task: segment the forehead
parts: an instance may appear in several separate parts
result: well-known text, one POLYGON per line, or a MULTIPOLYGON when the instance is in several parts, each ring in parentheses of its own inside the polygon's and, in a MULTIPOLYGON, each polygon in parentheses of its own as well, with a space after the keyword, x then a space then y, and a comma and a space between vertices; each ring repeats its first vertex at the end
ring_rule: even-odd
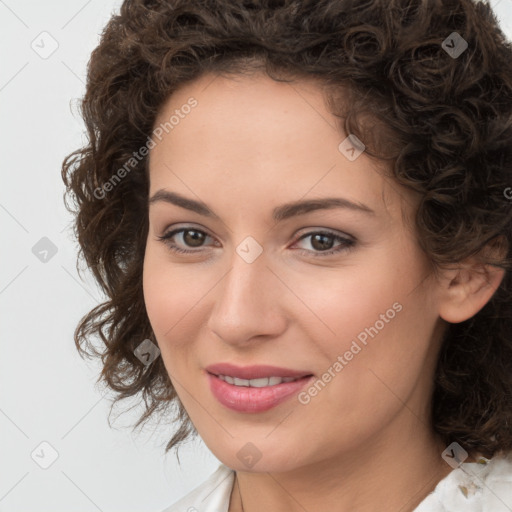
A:
MULTIPOLYGON (((320 89, 311 82, 289 83, 277 82, 262 74, 243 76, 223 77, 209 74, 181 88, 172 95, 160 110, 155 125, 163 124, 175 112, 186 109, 187 104, 192 98, 198 103, 173 127, 168 148, 179 152, 184 146, 200 148, 202 154, 215 154, 217 146, 222 145, 225 160, 244 156, 262 164, 266 155, 271 155, 273 162, 280 153, 284 158, 305 159, 318 158, 318 152, 312 151, 319 138, 325 138, 325 133, 330 133, 330 140, 325 140, 325 146, 338 139, 333 119, 328 115, 320 89)), ((160 146, 153 153, 159 152, 160 146)))
POLYGON ((404 198, 399 186, 382 177, 382 167, 363 153, 352 162, 341 153, 340 146, 348 135, 340 132, 336 119, 327 109, 321 87, 315 81, 278 82, 265 75, 238 76, 229 78, 208 74, 182 87, 171 96, 159 111, 154 128, 164 127, 160 139, 150 151, 149 163, 150 181, 150 195, 162 188, 208 196, 214 192, 241 198, 245 201, 257 203, 275 196, 285 200, 296 200, 306 195, 310 198, 341 194, 349 199, 372 204, 372 208, 382 214, 389 213, 389 208, 398 208, 404 198))

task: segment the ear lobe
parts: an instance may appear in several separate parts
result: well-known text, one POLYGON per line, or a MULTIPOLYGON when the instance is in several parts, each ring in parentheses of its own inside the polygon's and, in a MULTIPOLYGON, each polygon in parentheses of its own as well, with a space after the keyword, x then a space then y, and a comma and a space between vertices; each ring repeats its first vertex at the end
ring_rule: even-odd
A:
POLYGON ((503 269, 480 263, 468 263, 456 269, 451 269, 444 272, 439 300, 439 314, 441 318, 450 323, 458 323, 467 320, 480 311, 491 298, 501 283, 505 273, 503 269))

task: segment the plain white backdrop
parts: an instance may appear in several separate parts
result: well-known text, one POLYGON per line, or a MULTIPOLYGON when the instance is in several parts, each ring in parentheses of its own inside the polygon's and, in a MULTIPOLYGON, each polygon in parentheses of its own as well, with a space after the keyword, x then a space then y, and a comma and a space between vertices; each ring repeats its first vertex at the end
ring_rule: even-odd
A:
POLYGON ((140 435, 129 430, 142 411, 141 406, 119 416, 123 409, 136 404, 132 401, 121 402, 110 417, 113 428, 108 425, 110 402, 96 381, 100 366, 96 362, 80 358, 74 346, 73 331, 80 318, 104 299, 91 277, 81 282, 76 270, 77 244, 72 240, 71 219, 63 204, 64 185, 59 175, 63 157, 86 142, 83 124, 77 110, 77 100, 84 94, 86 65, 104 26, 122 1, 102 0, 33 1, 0 0, 0 115, 2 155, 1 164, 0 220, 2 228, 2 263, 0 273, 0 305, 2 313, 0 343, 0 512, 157 512, 168 506, 207 477, 219 463, 199 439, 179 450, 181 469, 173 452, 164 457, 165 442, 171 437, 173 427, 162 424, 159 429, 148 425, 140 435), (58 457, 46 470, 41 466, 52 462, 55 451, 58 457))
MULTIPOLYGON (((178 499, 207 478, 220 463, 198 439, 179 450, 181 467, 172 452, 164 457, 164 447, 173 430, 172 425, 147 426, 140 435, 129 430, 142 411, 139 407, 118 416, 137 402, 121 402, 111 416, 112 428, 107 424, 110 402, 96 382, 99 367, 97 362, 80 359, 74 346, 73 333, 80 317, 105 299, 90 276, 81 280, 76 271, 77 246, 71 235, 71 218, 63 203, 64 188, 60 175, 62 160, 69 153, 86 143, 83 124, 76 107, 85 90, 86 65, 110 16, 119 9, 122 0, 48 0, 44 1, 0 0, 0 119, 1 161, 0 215, 3 247, 0 271, 0 305, 2 313, 0 343, 0 512, 158 512, 178 499)), ((512 40, 512 0, 493 0, 492 4, 508 37, 512 40)))

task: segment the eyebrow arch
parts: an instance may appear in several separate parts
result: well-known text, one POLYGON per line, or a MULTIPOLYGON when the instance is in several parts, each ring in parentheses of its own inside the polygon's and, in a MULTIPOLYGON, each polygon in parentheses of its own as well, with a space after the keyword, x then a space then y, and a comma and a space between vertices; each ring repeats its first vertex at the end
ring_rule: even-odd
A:
MULTIPOLYGON (((298 201, 284 204, 274 208, 272 217, 275 222, 282 221, 297 215, 305 214, 312 211, 324 209, 340 208, 344 208, 370 215, 375 215, 374 211, 362 203, 356 203, 344 198, 330 197, 326 198, 298 201)), ((220 218, 209 209, 205 203, 182 196, 178 193, 160 189, 149 199, 149 205, 162 201, 168 203, 193 211, 204 216, 220 220, 220 218)))

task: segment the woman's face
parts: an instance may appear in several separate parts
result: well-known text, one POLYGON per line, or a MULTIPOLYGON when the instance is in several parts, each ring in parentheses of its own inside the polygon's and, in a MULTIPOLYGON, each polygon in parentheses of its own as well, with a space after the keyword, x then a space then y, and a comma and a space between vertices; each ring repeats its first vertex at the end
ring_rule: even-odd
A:
POLYGON ((218 459, 236 470, 285 471, 346 454, 371 456, 383 442, 399 442, 406 431, 427 430, 431 384, 443 323, 436 308, 437 286, 426 259, 401 213, 413 217, 413 199, 395 183, 377 172, 376 164, 363 152, 358 157, 335 128, 335 119, 325 107, 320 89, 312 83, 283 84, 262 76, 234 80, 207 75, 177 91, 162 108, 154 128, 168 121, 165 129, 158 130, 150 154, 150 197, 160 194, 149 206, 149 232, 144 264, 144 293, 147 310, 169 377, 200 436, 218 459), (210 375, 206 368, 221 362, 238 366, 271 365, 314 376, 274 387, 259 381, 263 388, 234 386, 210 375), (162 192, 182 196, 181 206, 164 199, 162 192), (320 207, 327 198, 339 198, 338 206, 320 207), (284 205, 313 201, 313 207, 291 208, 284 205), (207 206, 202 213, 190 207, 198 201, 207 206), (158 238, 181 229, 165 241, 158 238), (172 246, 190 253, 172 252, 172 246))

